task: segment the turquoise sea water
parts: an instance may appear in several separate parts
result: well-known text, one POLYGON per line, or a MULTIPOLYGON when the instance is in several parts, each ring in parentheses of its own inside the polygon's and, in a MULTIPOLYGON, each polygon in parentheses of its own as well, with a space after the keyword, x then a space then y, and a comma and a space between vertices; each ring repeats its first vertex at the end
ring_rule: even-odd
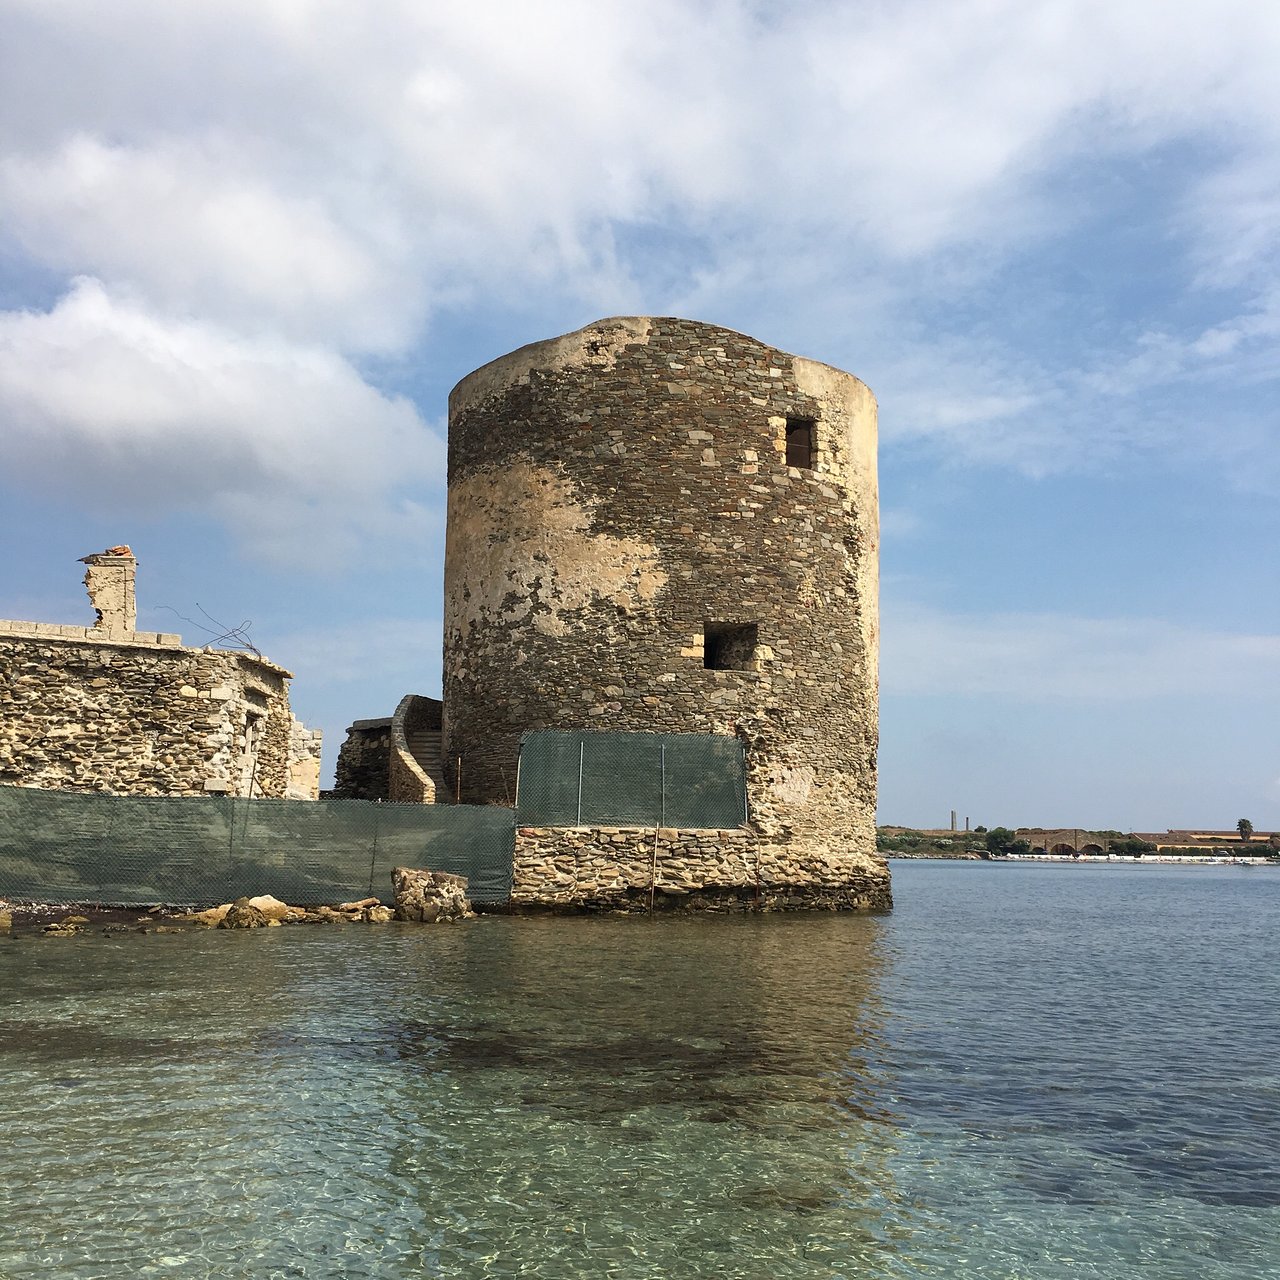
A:
POLYGON ((0 1277, 156 1276, 939 1277, 1247 1280, 1280 1275, 1280 871, 896 862, 892 917, 482 920, 449 927, 284 928, 256 932, 0 939, 0 1277))

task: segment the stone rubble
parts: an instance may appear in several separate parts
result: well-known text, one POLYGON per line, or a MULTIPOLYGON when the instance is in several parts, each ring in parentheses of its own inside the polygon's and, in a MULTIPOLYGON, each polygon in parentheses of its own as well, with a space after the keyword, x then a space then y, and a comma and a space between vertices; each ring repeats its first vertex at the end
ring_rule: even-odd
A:
POLYGON ((395 902, 395 918, 402 920, 429 923, 469 918, 474 914, 466 895, 468 884, 467 877, 447 873, 396 867, 392 873, 395 902))
POLYGON ((291 905, 271 895, 248 896, 195 912, 156 906, 139 916, 136 909, 85 907, 93 915, 69 914, 66 904, 12 903, 0 899, 0 936, 17 933, 16 925, 31 926, 43 917, 50 917, 38 929, 46 937, 71 937, 99 927, 102 933, 177 933, 192 929, 240 929, 274 927, 291 924, 386 924, 396 921, 440 922, 471 918, 475 915, 466 896, 467 878, 446 873, 396 868, 393 877, 397 906, 393 907, 372 896, 339 904, 310 907, 291 905), (130 924, 114 917, 133 916, 130 924))

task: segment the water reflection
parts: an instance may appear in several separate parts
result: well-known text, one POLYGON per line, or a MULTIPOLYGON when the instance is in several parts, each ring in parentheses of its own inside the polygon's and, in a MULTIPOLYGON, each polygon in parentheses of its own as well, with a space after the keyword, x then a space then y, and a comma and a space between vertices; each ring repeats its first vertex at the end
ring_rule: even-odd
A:
POLYGON ((485 920, 441 930, 297 931, 145 938, 27 939, 0 952, 7 979, 0 1002, 0 1063, 9 1085, 11 1166, 0 1209, 11 1228, 0 1245, 0 1274, 417 1275, 836 1276, 854 1258, 880 1253, 906 1215, 888 1164, 895 1135, 882 1059, 884 922, 850 917, 787 920, 485 920), (241 1271, 223 1269, 222 1248, 233 1238, 241 1271))
POLYGON ((1140 1273, 1154 1280, 1262 1280, 1279 1250, 1280 986, 1269 948, 1280 927, 1280 875, 1185 881, 1166 873, 1017 872, 987 866, 899 869, 898 908, 891 918, 481 920, 456 928, 308 930, 0 941, 0 1083, 4 1084, 6 1161, 0 1185, 0 1276, 262 1276, 838 1277, 1074 1280, 1140 1273))
POLYGON ((440 1024, 413 1023, 403 1029, 404 1062, 419 1068, 396 1076, 399 1112, 423 1114, 447 1096, 454 1144, 424 1143, 411 1133, 391 1148, 391 1172, 413 1186, 434 1243, 433 1264, 447 1270, 482 1260, 494 1275, 637 1275, 825 1275, 885 1246, 885 1208, 898 1202, 888 1164, 894 1137, 880 1057, 882 926, 876 919, 808 918, 786 921, 688 920, 523 921, 486 940, 470 1003, 440 1024))

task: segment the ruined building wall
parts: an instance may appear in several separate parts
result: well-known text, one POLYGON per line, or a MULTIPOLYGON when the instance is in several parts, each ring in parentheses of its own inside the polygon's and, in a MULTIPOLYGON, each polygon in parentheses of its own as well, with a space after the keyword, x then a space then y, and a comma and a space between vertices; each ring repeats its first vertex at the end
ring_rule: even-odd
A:
POLYGON ((283 670, 246 654, 183 648, 174 637, 130 641, 15 633, 13 623, 0 622, 0 783, 140 795, 248 794, 247 752, 257 750, 253 795, 284 796, 289 783, 289 749, 294 730, 283 670))
POLYGON ((787 883, 855 885, 868 905, 888 905, 888 873, 874 849, 878 539, 875 400, 857 378, 714 326, 676 319, 622 318, 522 349, 464 378, 450 398, 444 666, 446 777, 461 755, 463 802, 502 802, 525 729, 570 728, 731 733, 747 743, 749 813, 769 874, 787 883))
POLYGON ((340 749, 336 765, 333 797, 340 799, 386 800, 391 792, 389 779, 392 717, 358 720, 347 729, 347 736, 340 749))
POLYGON ((199 795, 207 793, 312 799, 318 797, 320 732, 306 729, 290 713, 287 670, 249 652, 185 648, 176 634, 134 631, 134 559, 126 547, 86 558, 86 581, 98 623, 88 627, 0 620, 0 784, 133 795, 199 795))
POLYGON ((288 799, 312 800, 319 798, 320 784, 323 730, 310 728, 291 715, 287 765, 287 779, 283 796, 288 799))

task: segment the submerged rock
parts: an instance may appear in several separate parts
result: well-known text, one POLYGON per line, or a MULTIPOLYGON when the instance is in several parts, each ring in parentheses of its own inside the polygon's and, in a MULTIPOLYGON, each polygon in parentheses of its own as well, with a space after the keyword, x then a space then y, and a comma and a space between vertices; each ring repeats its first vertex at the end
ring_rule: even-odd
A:
POLYGON ((437 921, 467 918, 473 915, 466 893, 468 882, 466 877, 445 873, 399 867, 393 870, 392 877, 395 901, 395 917, 402 920, 428 923, 437 921))

